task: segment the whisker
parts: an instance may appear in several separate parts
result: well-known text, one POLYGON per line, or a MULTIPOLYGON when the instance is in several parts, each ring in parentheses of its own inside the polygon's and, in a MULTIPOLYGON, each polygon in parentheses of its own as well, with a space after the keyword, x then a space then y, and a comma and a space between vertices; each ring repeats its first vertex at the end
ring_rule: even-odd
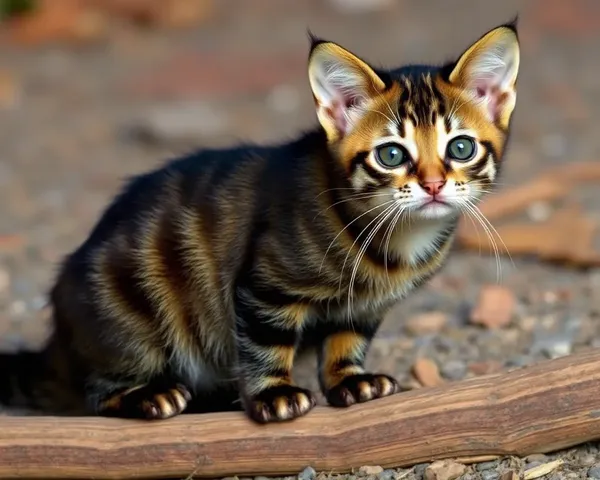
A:
POLYGON ((369 227, 373 223, 377 221, 381 216, 386 214, 389 210, 395 207, 396 200, 391 200, 387 205, 383 212, 379 212, 361 231, 354 240, 352 244, 348 249, 344 260, 340 274, 339 284, 339 288, 341 291, 341 286, 342 282, 344 269, 349 256, 352 251, 352 249, 358 240, 362 235, 369 227))
POLYGON ((499 283, 501 276, 501 264, 499 256, 499 250, 496 242, 493 237, 491 232, 487 226, 482 220, 473 207, 465 198, 463 204, 462 202, 462 206, 465 210, 473 219, 477 220, 484 230, 493 249, 496 262, 497 276, 497 280, 499 283))
POLYGON ((337 205, 348 202, 359 200, 367 200, 379 197, 390 197, 389 193, 361 193, 363 194, 358 194, 350 196, 344 199, 338 201, 329 206, 325 209, 316 214, 313 221, 320 215, 324 214, 330 209, 337 205))
POLYGON ((351 225, 362 217, 377 209, 377 208, 381 208, 395 201, 396 200, 392 200, 376 206, 364 212, 360 215, 355 218, 346 225, 344 227, 333 239, 330 243, 327 249, 323 258, 319 269, 319 273, 321 273, 322 267, 326 257, 331 247, 340 235, 351 225))
MULTIPOLYGON (((493 237, 492 233, 496 235, 496 236, 502 244, 514 268, 515 266, 514 261, 506 245, 496 229, 478 207, 469 200, 464 198, 465 204, 482 226, 486 232, 496 256, 497 268, 501 270, 500 252, 496 242, 493 237)), ((497 281, 500 281, 500 277, 498 274, 497 281)))
POLYGON ((353 187, 334 187, 336 188, 332 188, 321 191, 319 194, 317 194, 315 198, 317 198, 322 195, 329 192, 343 190, 351 190, 355 191, 357 189, 353 187))
MULTIPOLYGON (((368 235, 355 258, 354 264, 350 280, 348 291, 348 308, 349 316, 351 316, 352 309, 351 309, 353 298, 354 285, 359 266, 369 246, 372 242, 380 228, 384 225, 387 219, 394 214, 396 209, 398 208, 398 204, 394 204, 383 212, 385 214, 381 220, 376 224, 368 235)), ((376 217, 376 218, 380 218, 381 214, 376 217)))
POLYGON ((403 205, 401 205, 396 214, 390 223, 388 227, 384 233, 384 263, 386 274, 389 280, 388 262, 389 250, 389 245, 391 240, 392 234, 400 217, 407 207, 403 205))
POLYGON ((482 220, 484 220, 492 231, 494 232, 502 244, 514 268, 515 267, 516 268, 512 257, 507 247, 502 238, 499 234, 497 230, 493 225, 481 211, 477 206, 471 203, 472 206, 477 213, 481 216, 482 220))

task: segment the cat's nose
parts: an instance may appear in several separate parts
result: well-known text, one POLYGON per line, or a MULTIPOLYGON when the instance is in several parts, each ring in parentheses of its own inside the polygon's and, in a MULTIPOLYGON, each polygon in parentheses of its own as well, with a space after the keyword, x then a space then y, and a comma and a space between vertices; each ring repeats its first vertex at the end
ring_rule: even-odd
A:
POLYGON ((433 196, 439 194, 444 185, 445 185, 446 181, 442 179, 434 179, 432 180, 427 180, 420 183, 421 187, 429 194, 433 196))

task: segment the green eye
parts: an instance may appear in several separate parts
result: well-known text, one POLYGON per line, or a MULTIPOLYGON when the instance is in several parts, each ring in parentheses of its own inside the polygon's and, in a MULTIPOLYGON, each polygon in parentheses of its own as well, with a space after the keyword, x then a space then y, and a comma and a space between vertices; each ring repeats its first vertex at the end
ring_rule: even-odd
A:
POLYGON ((389 144, 380 146, 376 150, 376 157, 378 162, 383 166, 387 168, 394 168, 398 167, 409 159, 409 156, 404 147, 396 144, 389 144))
POLYGON ((469 137, 465 136, 461 136, 454 139, 448 144, 447 149, 447 154, 450 159, 461 161, 467 161, 473 158, 475 154, 476 150, 476 145, 473 139, 469 137))

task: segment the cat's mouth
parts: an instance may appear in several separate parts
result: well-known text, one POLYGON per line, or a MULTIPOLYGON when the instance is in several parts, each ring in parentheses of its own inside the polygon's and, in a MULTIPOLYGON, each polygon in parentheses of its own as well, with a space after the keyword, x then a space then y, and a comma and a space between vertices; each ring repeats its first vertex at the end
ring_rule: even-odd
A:
POLYGON ((429 207, 440 206, 452 206, 448 202, 438 197, 433 197, 424 201, 419 207, 419 209, 423 209, 429 207))
POLYGON ((452 204, 445 200, 438 198, 430 198, 420 203, 422 204, 418 206, 417 211, 422 217, 434 219, 437 218, 444 218, 449 215, 454 211, 452 204))

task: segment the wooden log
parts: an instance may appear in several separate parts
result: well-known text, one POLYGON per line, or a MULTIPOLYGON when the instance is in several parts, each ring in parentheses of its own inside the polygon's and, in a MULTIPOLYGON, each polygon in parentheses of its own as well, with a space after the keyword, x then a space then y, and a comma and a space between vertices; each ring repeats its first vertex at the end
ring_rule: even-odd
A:
POLYGON ((252 423, 241 413, 185 415, 164 421, 151 422, 102 418, 0 417, 0 478, 185 478, 189 476, 209 477, 295 474, 309 464, 318 470, 345 472, 362 465, 405 466, 437 459, 461 457, 487 458, 491 455, 545 453, 600 438, 600 351, 593 350, 507 372, 408 392, 343 409, 321 406, 294 422, 260 426, 252 423))

